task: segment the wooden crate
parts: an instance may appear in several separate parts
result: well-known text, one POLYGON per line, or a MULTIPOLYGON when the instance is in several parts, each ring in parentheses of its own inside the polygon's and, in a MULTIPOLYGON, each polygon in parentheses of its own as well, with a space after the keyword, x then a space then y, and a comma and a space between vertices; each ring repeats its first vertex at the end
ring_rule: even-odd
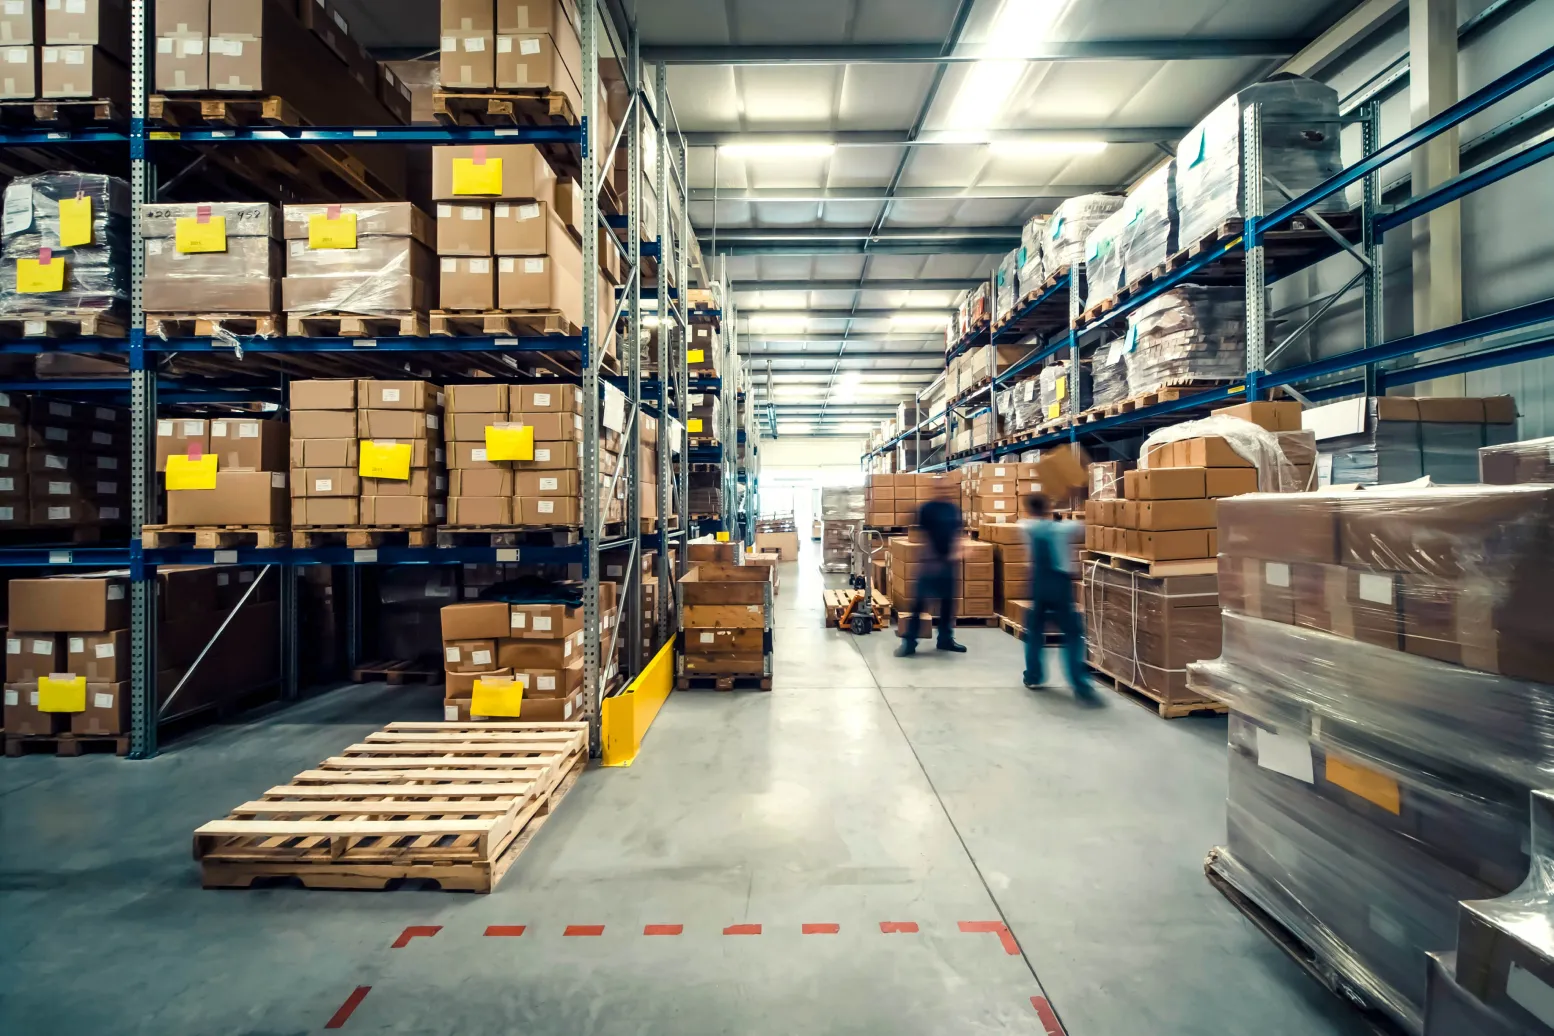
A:
POLYGON ((586 765, 588 747, 587 723, 465 722, 393 723, 254 800, 236 807, 227 818, 203 825, 194 832, 193 847, 205 887, 248 887, 260 879, 291 879, 311 888, 383 888, 404 878, 436 881, 444 890, 491 891, 586 765))

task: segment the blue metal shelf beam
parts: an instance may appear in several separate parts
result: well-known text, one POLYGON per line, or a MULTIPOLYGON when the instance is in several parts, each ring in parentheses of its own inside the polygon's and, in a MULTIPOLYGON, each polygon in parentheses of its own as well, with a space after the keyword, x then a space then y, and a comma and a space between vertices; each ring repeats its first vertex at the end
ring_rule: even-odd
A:
POLYGON ((79 131, 54 131, 0 132, 0 147, 49 145, 54 146, 66 146, 80 144, 113 143, 120 144, 128 142, 129 138, 126 134, 109 130, 83 130, 79 131))
MULTIPOLYGON (((433 353, 460 352, 580 352, 583 346, 582 336, 487 337, 432 337, 337 338, 322 337, 286 338, 240 337, 239 342, 245 351, 269 353, 394 352, 433 353)), ((144 351, 156 353, 196 352, 231 353, 232 346, 214 338, 185 338, 163 339, 147 336, 144 341, 144 351)))

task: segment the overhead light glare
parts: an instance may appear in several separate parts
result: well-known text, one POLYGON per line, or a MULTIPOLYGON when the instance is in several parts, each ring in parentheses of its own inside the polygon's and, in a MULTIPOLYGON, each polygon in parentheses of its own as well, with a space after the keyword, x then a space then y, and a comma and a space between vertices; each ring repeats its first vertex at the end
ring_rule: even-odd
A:
POLYGON ((822 142, 794 142, 790 143, 756 143, 723 145, 719 147, 720 153, 732 157, 770 157, 817 158, 829 156, 836 149, 834 144, 822 142))
POLYGON ((907 311, 891 315, 890 324, 892 328, 903 327, 914 328, 943 328, 948 322, 947 316, 937 313, 915 313, 907 311))

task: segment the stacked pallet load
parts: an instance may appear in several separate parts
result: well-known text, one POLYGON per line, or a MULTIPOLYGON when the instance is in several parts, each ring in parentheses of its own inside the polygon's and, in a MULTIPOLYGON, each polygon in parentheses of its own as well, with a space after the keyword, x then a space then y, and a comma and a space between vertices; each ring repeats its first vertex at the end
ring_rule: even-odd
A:
POLYGON ((441 87, 447 90, 476 91, 520 91, 544 97, 560 94, 573 117, 582 113, 579 70, 582 66, 581 46, 573 7, 555 0, 519 0, 513 3, 490 0, 441 0, 441 87))
POLYGON ((956 304, 957 315, 953 324, 959 331, 956 341, 947 343, 951 348, 966 341, 979 332, 986 331, 991 315, 991 294, 989 282, 984 281, 973 288, 969 289, 960 296, 956 304))
POLYGON ((719 394, 708 392, 690 392, 688 396, 689 409, 687 415, 687 429, 693 445, 719 446, 720 433, 721 405, 719 394))
POLYGON ((1240 379, 1245 373, 1245 302, 1242 288, 1179 285, 1140 305, 1131 313, 1121 355, 1127 381, 1127 397, 1139 397, 1165 387, 1240 379))
POLYGON ((822 550, 821 571, 828 573, 850 573, 854 558, 856 541, 866 518, 867 495, 863 487, 821 487, 822 550))
POLYGON ((1507 443, 1515 439, 1517 414, 1514 397, 1358 397, 1309 409, 1304 416, 1304 425, 1314 431, 1321 457, 1324 485, 1387 485, 1428 477, 1436 484, 1470 484, 1478 481, 1479 448, 1507 443))
POLYGON ((1554 436, 1482 447, 1479 452, 1480 481, 1487 484, 1505 485, 1529 483, 1554 483, 1554 436))
POLYGON ((129 414, 121 409, 7 392, 0 394, 0 530, 52 530, 60 541, 91 542, 129 525, 129 414))
MULTIPOLYGON (((962 539, 960 558, 952 562, 954 573, 954 604, 956 621, 968 620, 982 624, 994 618, 994 547, 991 543, 962 539)), ((911 614, 917 582, 930 558, 930 547, 921 529, 913 529, 906 537, 891 537, 888 543, 888 584, 890 605, 897 618, 897 633, 902 633, 911 614)), ((938 619, 940 606, 938 601, 925 602, 922 623, 926 626, 931 618, 938 619)))
POLYGON ((1079 264, 1085 261, 1087 239, 1101 223, 1123 207, 1124 197, 1114 194, 1091 194, 1068 199, 1059 204, 1048 221, 1046 231, 1041 240, 1041 255, 1043 266, 1048 275, 1079 264))
POLYGON ((690 319, 686 358, 690 376, 698 378, 720 378, 719 358, 722 347, 721 341, 720 318, 701 312, 693 312, 690 319))
POLYGON ((435 297, 434 261, 435 225, 427 215, 408 202, 378 202, 357 204, 285 205, 283 231, 287 253, 282 298, 289 336, 423 336, 427 331, 426 317, 435 297))
POLYGON ((993 588, 993 606, 996 614, 1010 623, 1023 626, 1031 603, 1028 597, 1033 577, 1029 538, 1024 528, 1019 523, 983 523, 978 530, 978 539, 991 549, 993 588))
POLYGON ((866 476, 865 493, 865 527, 883 530, 899 530, 915 525, 919 507, 931 496, 919 497, 919 484, 927 486, 927 492, 931 494, 931 476, 908 473, 904 474, 874 474, 866 476))
POLYGON ((1548 901, 1538 851, 1546 814, 1529 821, 1529 808, 1554 762, 1548 719, 1554 712, 1554 645, 1547 617, 1554 602, 1554 486, 1512 485, 1328 490, 1296 495, 1256 494, 1222 503, 1219 528, 1227 569, 1253 577, 1223 588, 1224 654, 1188 668, 1192 689, 1226 703, 1232 711, 1227 844, 1211 856, 1211 875, 1275 919, 1316 959, 1409 1031, 1418 1032, 1425 1013, 1432 953, 1457 952, 1455 982, 1514 1023, 1509 1031, 1543 1031, 1528 1009, 1531 981, 1506 983, 1507 961, 1546 962, 1548 901))
POLYGON ((770 691, 772 672, 772 620, 775 591, 771 578, 776 569, 763 565, 739 565, 716 561, 696 563, 677 585, 680 607, 680 654, 678 682, 680 689, 711 685, 722 691, 745 685, 770 691))
POLYGON ((985 523, 1016 522, 1022 514, 1020 502, 1022 496, 1040 491, 1035 462, 991 462, 966 466, 966 475, 962 482, 963 496, 963 517, 968 527, 975 528, 985 523))
POLYGON ((221 333, 274 335, 277 330, 283 262, 280 210, 262 201, 143 205, 138 218, 145 243, 145 269, 142 289, 147 334, 165 337, 211 336, 221 333))
POLYGON ((44 3, 30 1, 0 4, 0 100, 92 100, 111 102, 79 120, 108 122, 110 113, 124 114, 128 109, 130 74, 128 70, 130 47, 128 14, 122 4, 107 2, 44 3))
POLYGON ((116 177, 84 173, 62 172, 19 177, 8 183, 3 194, 6 217, 0 232, 0 329, 11 337, 84 336, 123 337, 127 334, 130 291, 130 193, 128 184, 116 177))
POLYGON ((143 540, 147 546, 175 546, 192 537, 196 547, 252 546, 267 549, 285 545, 291 512, 288 484, 288 425, 281 421, 256 418, 196 419, 167 415, 157 420, 157 470, 164 473, 166 489, 166 525, 143 526, 143 540))

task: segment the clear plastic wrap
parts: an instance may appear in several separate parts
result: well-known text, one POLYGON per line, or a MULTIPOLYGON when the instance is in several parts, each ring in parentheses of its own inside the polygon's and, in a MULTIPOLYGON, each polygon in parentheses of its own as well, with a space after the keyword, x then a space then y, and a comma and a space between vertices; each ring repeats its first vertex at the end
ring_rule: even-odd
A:
POLYGON ((993 326, 1000 326, 1008 322, 1011 317, 1020 293, 1018 274, 1020 262, 1020 249, 1015 249, 1004 256, 994 274, 993 313, 993 326))
POLYGON ((863 486, 828 486, 821 489, 821 516, 823 520, 863 519, 866 507, 866 495, 863 486))
POLYGON ((1295 466, 1287 456, 1279 434, 1235 417, 1215 415, 1210 417, 1157 429, 1146 438, 1140 451, 1140 468, 1150 468, 1155 447, 1189 440, 1211 438, 1222 439, 1234 453, 1252 465, 1258 471, 1258 485, 1261 492, 1272 493, 1293 492, 1309 488, 1299 477, 1295 466))
POLYGON ((401 314, 429 309, 435 273, 433 253, 434 231, 431 219, 408 202, 378 202, 374 203, 316 205, 285 205, 283 217, 288 256, 282 290, 284 311, 297 315, 337 314, 366 315, 401 314), (352 247, 340 247, 326 236, 331 225, 350 223, 352 247))
POLYGON ((1098 224, 1121 208, 1124 196, 1113 194, 1091 194, 1068 199, 1058 205, 1049 220, 1041 240, 1041 258, 1044 270, 1050 275, 1065 267, 1075 266, 1085 260, 1086 239, 1098 224))
POLYGON ((1122 210, 1125 226, 1121 239, 1121 260, 1124 277, 1130 282, 1138 279, 1149 271, 1165 264, 1168 258, 1177 251, 1179 222, 1175 184, 1176 162, 1172 160, 1146 178, 1127 196, 1122 210))
POLYGON ((0 242, 0 315, 127 310, 130 293, 130 194, 128 185, 117 177, 74 172, 58 172, 16 178, 5 187, 0 242), (39 260, 45 247, 53 259, 64 262, 63 291, 21 291, 18 275, 21 260, 39 260), (61 246, 59 208, 61 200, 89 200, 91 210, 89 243, 61 246))
POLYGON ((1126 338, 1119 338, 1108 346, 1096 351, 1090 362, 1092 377, 1093 405, 1099 407, 1122 401, 1129 396, 1125 354, 1126 338))
MULTIPOLYGON (((862 518, 823 517, 821 571, 828 573, 843 573, 851 571, 855 543, 862 530, 862 518)), ((822 488, 823 499, 828 489, 822 488)))
POLYGON ((1129 326, 1124 349, 1130 397, 1191 380, 1239 379, 1245 375, 1245 316, 1244 293, 1241 288, 1180 285, 1144 303, 1129 315, 1129 326))
POLYGON ((1554 436, 1499 445, 1484 446, 1478 452, 1481 482, 1491 484, 1554 483, 1554 436))
POLYGON ((1116 295, 1126 282, 1123 247, 1128 227, 1125 209, 1118 209, 1095 226, 1086 238, 1084 251, 1086 283, 1085 307, 1092 307, 1116 295))
POLYGON ((147 205, 140 208, 140 225, 145 244, 144 308, 148 313, 206 315, 278 313, 281 255, 279 210, 266 203, 217 203, 147 205), (209 224, 218 219, 223 221, 223 243, 219 251, 180 251, 177 229, 180 220, 209 224))
POLYGON ((1021 245, 1017 252, 1017 271, 1019 296, 1023 297, 1044 283, 1047 273, 1043 260, 1042 245, 1049 222, 1048 216, 1034 216, 1022 226, 1021 245))
POLYGON ((1076 386, 1068 363, 1061 363, 1043 367, 1039 375, 1041 420, 1048 421, 1075 414, 1089 408, 1091 404, 1091 389, 1089 369, 1081 366, 1079 382, 1076 386))
MULTIPOLYGON (((1332 87, 1298 76, 1281 75, 1246 88, 1224 102, 1189 132, 1178 145, 1176 178, 1181 241, 1188 244, 1217 233, 1222 222, 1244 216, 1242 164, 1242 111, 1253 102, 1262 106, 1263 173, 1270 181, 1265 191, 1266 209, 1276 208, 1285 199, 1273 182, 1278 182, 1293 198, 1342 171, 1338 94, 1332 87)), ((1314 207, 1327 212, 1348 207, 1342 193, 1321 201, 1314 207)))
POLYGON ((1187 665, 1220 653, 1220 614, 1215 575, 1152 577, 1090 561, 1082 563, 1082 602, 1088 625, 1087 658, 1092 665, 1166 701, 1184 701, 1201 697, 1187 688, 1187 665))
POLYGON ((1429 953, 1430 968, 1427 980, 1427 996, 1423 1036, 1523 1036, 1524 1030, 1465 990, 1456 980, 1457 953, 1429 953))

